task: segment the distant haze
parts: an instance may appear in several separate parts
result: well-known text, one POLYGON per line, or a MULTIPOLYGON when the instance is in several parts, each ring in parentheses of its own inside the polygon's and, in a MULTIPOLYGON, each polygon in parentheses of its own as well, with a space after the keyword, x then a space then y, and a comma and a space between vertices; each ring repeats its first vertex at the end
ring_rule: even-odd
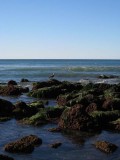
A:
POLYGON ((120 59, 120 0, 0 0, 0 59, 65 59, 120 59))

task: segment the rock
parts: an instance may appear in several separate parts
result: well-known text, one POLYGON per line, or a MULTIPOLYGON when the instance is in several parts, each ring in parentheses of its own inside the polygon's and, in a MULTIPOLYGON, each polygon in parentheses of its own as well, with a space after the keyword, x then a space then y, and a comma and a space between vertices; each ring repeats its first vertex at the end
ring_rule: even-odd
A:
POLYGON ((22 94, 19 88, 12 85, 10 85, 6 86, 0 87, 0 95, 9 96, 17 96, 22 94))
POLYGON ((17 85, 17 82, 13 80, 9 80, 11 81, 8 81, 8 85, 17 85))
POLYGON ((91 118, 86 112, 82 111, 82 105, 78 105, 80 106, 75 107, 77 106, 69 108, 67 108, 65 109, 60 118, 59 125, 60 128, 65 129, 70 129, 77 130, 86 131, 91 130, 91 129, 93 126, 92 120, 91 118))
POLYGON ((6 100, 2 99, 0 99, 0 117, 8 117, 12 116, 13 108, 14 110, 14 105, 10 102, 6 100))
POLYGON ((91 112, 99 110, 98 109, 98 107, 96 103, 91 103, 91 104, 87 106, 86 111, 87 113, 91 113, 91 112))
POLYGON ((58 142, 51 144, 50 145, 51 148, 55 148, 55 149, 62 145, 62 143, 58 142))
POLYGON ((43 82, 38 82, 33 84, 33 86, 32 90, 34 90, 46 87, 57 86, 63 83, 55 79, 51 79, 51 80, 43 82))
POLYGON ((35 108, 32 108, 28 106, 25 102, 19 101, 21 102, 17 102, 15 105, 15 109, 13 111, 13 115, 14 115, 16 119, 21 119, 27 117, 29 117, 37 113, 39 111, 35 108))
POLYGON ((118 119, 109 123, 109 129, 117 131, 120 131, 120 118, 118 118, 118 119))
POLYGON ((29 82, 29 80, 27 79, 23 79, 25 78, 21 79, 20 83, 21 82, 29 82))
POLYGON ((99 76, 98 77, 98 78, 105 79, 118 78, 120 76, 112 75, 101 75, 99 76))
POLYGON ((102 107, 104 110, 120 110, 120 99, 106 99, 103 104, 102 107))
POLYGON ((48 131, 53 132, 61 132, 61 130, 58 126, 58 128, 52 128, 48 129, 48 131))
POLYGON ((14 159, 6 155, 0 154, 0 160, 14 160, 14 159))
POLYGON ((114 111, 95 111, 91 113, 90 114, 90 115, 93 119, 94 124, 96 127, 97 129, 97 127, 101 129, 106 129, 104 128, 108 127, 109 122, 112 121, 113 121, 119 118, 120 116, 120 111, 116 110, 114 111))
POLYGON ((59 118, 64 110, 63 106, 62 108, 56 107, 51 107, 49 108, 48 108, 46 113, 48 118, 51 118, 49 119, 54 118, 59 118))
POLYGON ((44 108, 44 102, 42 101, 35 101, 29 104, 30 107, 39 108, 44 108))
POLYGON ((4 122, 10 120, 12 118, 10 117, 0 117, 0 122, 4 122))
POLYGON ((26 118, 20 121, 20 123, 30 125, 39 126, 47 124, 48 122, 47 118, 46 113, 45 111, 41 109, 41 111, 40 111, 34 115, 29 118, 26 118))
POLYGON ((111 153, 115 151, 118 147, 116 145, 106 141, 98 141, 95 143, 95 147, 102 151, 106 153, 111 153))
POLYGON ((4 148, 5 150, 5 151, 13 153, 30 153, 34 150, 34 146, 37 146, 42 144, 42 140, 36 136, 34 135, 31 135, 24 137, 19 140, 17 140, 17 141, 6 144, 4 148))
POLYGON ((23 88, 20 88, 20 91, 23 93, 28 93, 29 92, 29 88, 27 87, 23 88))
POLYGON ((20 141, 23 141, 25 143, 29 143, 34 146, 37 146, 42 144, 42 139, 38 137, 35 135, 28 135, 30 136, 26 136, 20 139, 20 141))

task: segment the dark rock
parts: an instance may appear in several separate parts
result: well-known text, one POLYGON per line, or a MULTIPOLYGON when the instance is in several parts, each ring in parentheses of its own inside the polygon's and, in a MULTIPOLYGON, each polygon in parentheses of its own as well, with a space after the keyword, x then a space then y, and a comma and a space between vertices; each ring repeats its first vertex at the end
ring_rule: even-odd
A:
POLYGON ((103 109, 106 110, 120 110, 120 99, 108 99, 106 100, 105 100, 102 106, 103 109))
POLYGON ((17 102, 15 105, 15 109, 13 111, 13 115, 14 115, 16 119, 21 119, 27 117, 29 117, 37 113, 39 111, 37 109, 33 107, 33 108, 28 106, 25 102, 19 101, 21 102, 17 102))
POLYGON ((10 80, 8 83, 8 85, 17 85, 17 82, 13 80, 10 80))
POLYGON ((21 95, 21 92, 19 88, 12 85, 10 85, 6 86, 0 87, 0 95, 9 96, 16 96, 21 95))
POLYGON ((106 153, 111 153, 115 151, 118 147, 116 145, 106 141, 98 141, 95 143, 95 147, 102 151, 106 153))
POLYGON ((4 147, 5 151, 15 153, 30 153, 34 150, 34 146, 37 146, 42 144, 42 140, 36 136, 35 135, 32 135, 24 137, 17 141, 9 143, 4 147))
POLYGON ((34 115, 29 118, 26 118, 20 121, 20 123, 30 125, 39 126, 47 124, 48 122, 47 118, 46 113, 42 108, 41 111, 40 111, 34 115))
POLYGON ((21 79, 21 82, 29 82, 29 80, 27 79, 23 79, 25 78, 21 79))
POLYGON ((92 121, 92 120, 88 114, 81 109, 83 107, 82 105, 80 106, 81 105, 65 109, 60 118, 59 125, 60 128, 65 129, 71 129, 76 130, 87 131, 91 129, 93 124, 92 121))
POLYGON ((10 102, 6 100, 2 99, 0 99, 0 116, 7 117, 12 116, 13 108, 14 110, 14 105, 10 102))
POLYGON ((29 92, 29 88, 27 87, 23 88, 20 88, 20 91, 23 93, 28 93, 29 92))
POLYGON ((46 87, 56 86, 62 84, 61 82, 55 79, 51 79, 51 80, 43 82, 38 82, 33 84, 33 86, 32 90, 34 90, 46 87))
POLYGON ((118 78, 120 76, 112 75, 102 75, 98 76, 98 78, 105 79, 106 79, 118 78))
POLYGON ((48 118, 59 118, 64 110, 64 108, 55 107, 52 107, 48 108, 48 109, 46 113, 48 118))
POLYGON ((120 118, 114 121, 110 122, 108 128, 109 126, 109 129, 117 131, 120 131, 120 118))
POLYGON ((55 149, 62 145, 62 143, 58 142, 54 143, 50 145, 51 148, 55 148, 55 149))
POLYGON ((87 106, 86 111, 88 113, 90 113, 94 111, 98 110, 98 107, 96 103, 91 103, 91 104, 87 106))
POLYGON ((0 160, 14 160, 14 159, 6 155, 0 154, 0 160))

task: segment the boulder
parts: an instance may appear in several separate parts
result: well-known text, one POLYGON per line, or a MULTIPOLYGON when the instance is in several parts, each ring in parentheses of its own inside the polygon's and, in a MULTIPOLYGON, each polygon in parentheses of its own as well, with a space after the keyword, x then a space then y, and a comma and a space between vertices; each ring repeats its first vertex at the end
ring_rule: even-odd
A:
POLYGON ((21 139, 14 142, 9 143, 5 145, 4 150, 5 148, 5 151, 13 153, 31 153, 34 149, 34 147, 42 144, 42 139, 34 135, 28 135, 30 136, 26 136, 22 138, 21 139))
POLYGON ((116 145, 106 141, 99 141, 95 142, 95 147, 102 151, 106 153, 111 153, 115 151, 118 147, 116 145))
POLYGON ((120 99, 106 99, 103 104, 102 107, 104 110, 120 110, 120 99))
POLYGON ((77 106, 77 107, 75 106, 70 108, 66 108, 62 114, 60 118, 59 125, 60 128, 65 129, 70 129, 77 130, 86 131, 91 130, 91 129, 93 125, 91 117, 85 112, 82 110, 83 106, 81 105, 77 106))
POLYGON ((13 115, 14 115, 16 119, 22 119, 26 117, 29 117, 37 113, 38 110, 37 109, 33 107, 33 108, 28 106, 25 102, 19 101, 21 102, 17 102, 15 105, 15 109, 13 111, 13 115))

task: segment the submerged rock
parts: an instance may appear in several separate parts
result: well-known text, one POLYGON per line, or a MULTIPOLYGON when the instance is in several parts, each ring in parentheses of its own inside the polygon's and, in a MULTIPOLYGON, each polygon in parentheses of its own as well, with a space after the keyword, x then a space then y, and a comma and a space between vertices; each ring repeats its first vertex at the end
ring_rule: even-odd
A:
POLYGON ((106 153, 111 153, 115 151, 118 147, 116 145, 106 141, 99 141, 95 142, 95 147, 102 151, 106 153))
POLYGON ((21 82, 29 82, 29 80, 27 79, 23 79, 25 78, 21 79, 20 83, 21 82))
POLYGON ((42 139, 41 139, 34 135, 28 135, 30 136, 26 136, 22 138, 21 139, 14 142, 9 143, 5 145, 4 150, 5 148, 5 151, 13 153, 30 153, 34 150, 34 146, 37 146, 42 144, 42 139))
POLYGON ((56 148, 55 149, 61 146, 63 144, 60 142, 55 142, 57 143, 50 144, 51 149, 52 148, 56 148))

